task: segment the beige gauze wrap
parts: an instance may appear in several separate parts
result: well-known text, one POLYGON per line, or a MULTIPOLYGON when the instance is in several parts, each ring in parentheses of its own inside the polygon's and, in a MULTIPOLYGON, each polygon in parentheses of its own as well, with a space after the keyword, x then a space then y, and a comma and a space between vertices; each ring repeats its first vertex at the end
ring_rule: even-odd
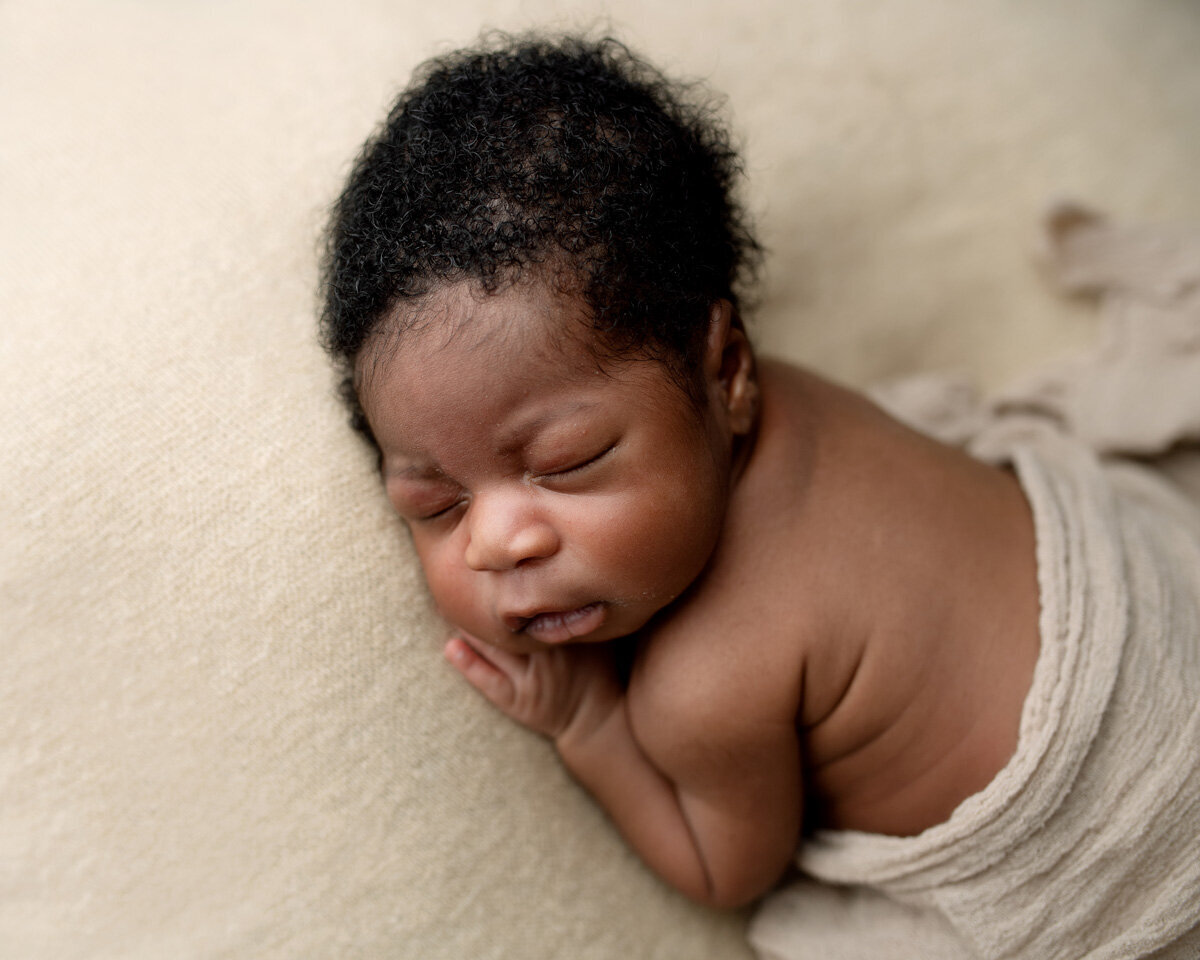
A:
POLYGON ((1047 232, 1050 267, 1067 289, 1101 294, 1108 327, 1095 353, 1049 370, 985 405, 960 385, 927 377, 880 389, 877 399, 903 419, 992 462, 1011 462, 1034 511, 1043 645, 1022 715, 1018 750, 988 788, 964 801, 946 822, 909 839, 846 831, 822 831, 803 842, 796 863, 806 876, 768 897, 751 929, 759 954, 772 960, 853 960, 1001 958, 1044 960, 1194 959, 1200 956, 1200 482, 1200 236, 1157 230, 1118 229, 1075 208, 1061 208, 1050 215, 1047 232))

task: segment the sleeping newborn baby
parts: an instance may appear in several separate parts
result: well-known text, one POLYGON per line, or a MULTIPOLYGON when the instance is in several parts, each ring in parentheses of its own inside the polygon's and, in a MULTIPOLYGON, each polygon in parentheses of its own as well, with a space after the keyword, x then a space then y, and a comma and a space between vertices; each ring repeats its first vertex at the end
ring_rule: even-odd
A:
MULTIPOLYGON (((988 463, 908 429, 867 400, 802 369, 756 358, 739 310, 760 251, 732 194, 738 159, 712 113, 616 42, 522 37, 452 54, 427 64, 360 157, 333 215, 325 272, 324 343, 340 364, 355 424, 376 448, 387 497, 407 525, 436 605, 454 630, 444 652, 463 677, 506 716, 552 739, 562 759, 650 867, 689 897, 714 906, 741 906, 766 894, 810 843, 819 851, 846 837, 921 844, 949 829, 969 852, 988 834, 996 854, 965 853, 971 869, 939 879, 934 897, 877 887, 917 911, 939 911, 956 926, 952 894, 996 875, 999 860, 1021 862, 1053 898, 1088 883, 1091 862, 1138 864, 1137 843, 1119 857, 1099 847, 1079 862, 1055 845, 1053 808, 1041 820, 1054 862, 1021 853, 1012 829, 962 830, 963 817, 1000 789, 999 821, 1019 810, 1025 748, 1040 692, 1064 689, 1063 655, 1046 655, 1048 552, 1041 529, 1057 523, 1036 499, 1064 508, 1086 499, 1099 465, 1072 447, 1065 473, 1034 449, 988 463)), ((1022 945, 963 927, 960 956, 1087 956, 1096 923, 1083 914, 1078 925, 1056 931, 1052 953, 1032 934, 1022 945)), ((1158 914, 1142 888, 1138 907, 1103 914, 1117 938, 1158 914)), ((1177 820, 1200 809, 1195 778, 1177 792, 1177 820)), ((989 910, 1020 918, 1023 902, 997 895, 989 910)), ((1082 819, 1096 829, 1114 814, 1102 803, 1082 819)), ((834 851, 826 879, 872 885, 876 877, 839 878, 834 851)), ((1191 684, 1197 672, 1194 609, 1189 627, 1191 684)))

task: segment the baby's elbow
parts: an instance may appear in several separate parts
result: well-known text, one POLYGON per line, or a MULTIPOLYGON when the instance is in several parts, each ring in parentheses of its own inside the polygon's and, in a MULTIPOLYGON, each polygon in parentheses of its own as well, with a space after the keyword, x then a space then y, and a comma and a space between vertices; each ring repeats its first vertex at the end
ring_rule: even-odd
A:
POLYGON ((683 891, 691 898, 704 905, 712 908, 729 910, 738 909, 750 905, 770 890, 777 878, 760 875, 749 875, 705 876, 704 883, 701 888, 683 891))
POLYGON ((717 909, 732 910, 748 906, 760 897, 766 890, 740 890, 736 889, 710 891, 701 902, 706 906, 717 909))
POLYGON ((694 893, 687 891, 692 897, 707 906, 720 909, 738 909, 749 905, 766 894, 779 882, 792 858, 795 843, 768 850, 756 848, 756 855, 748 855, 748 850, 740 847, 736 855, 720 860, 710 860, 704 863, 702 888, 694 893))

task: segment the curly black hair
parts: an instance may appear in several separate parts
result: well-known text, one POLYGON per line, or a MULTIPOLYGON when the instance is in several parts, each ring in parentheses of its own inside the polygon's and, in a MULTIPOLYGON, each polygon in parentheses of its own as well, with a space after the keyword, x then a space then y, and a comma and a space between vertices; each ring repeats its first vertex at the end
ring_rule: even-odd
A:
POLYGON ((332 212, 322 269, 321 341, 345 374, 342 389, 356 427, 372 439, 352 384, 354 364, 363 347, 383 326, 402 330, 420 310, 401 310, 406 301, 414 306, 437 285, 469 278, 489 293, 542 267, 584 299, 603 354, 653 356, 679 373, 696 367, 710 307, 723 297, 737 309, 756 272, 761 250, 733 193, 741 164, 710 99, 696 101, 697 86, 673 83, 615 39, 493 34, 477 46, 425 62, 393 106, 382 128, 367 141, 332 212))

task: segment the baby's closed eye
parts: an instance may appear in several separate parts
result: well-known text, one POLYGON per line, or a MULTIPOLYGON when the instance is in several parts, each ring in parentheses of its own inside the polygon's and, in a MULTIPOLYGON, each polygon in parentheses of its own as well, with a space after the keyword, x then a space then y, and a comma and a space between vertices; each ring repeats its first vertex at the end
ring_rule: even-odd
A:
POLYGON ((389 501, 400 516, 406 520, 419 522, 445 516, 465 500, 462 489, 457 485, 443 478, 433 479, 417 479, 406 477, 394 477, 387 481, 386 490, 389 501))
POLYGON ((568 478, 581 473, 600 463, 617 448, 617 442, 604 443, 597 449, 591 449, 586 452, 556 458, 541 469, 531 472, 532 478, 536 480, 568 478))

